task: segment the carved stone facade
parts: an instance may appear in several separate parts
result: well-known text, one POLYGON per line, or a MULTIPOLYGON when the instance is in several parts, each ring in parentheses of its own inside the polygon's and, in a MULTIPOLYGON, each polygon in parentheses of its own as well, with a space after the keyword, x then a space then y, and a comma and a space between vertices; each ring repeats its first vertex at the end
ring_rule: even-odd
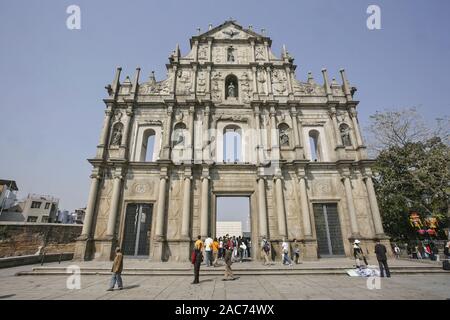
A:
POLYGON ((132 79, 120 80, 121 68, 117 69, 114 81, 108 88, 104 123, 96 156, 88 161, 93 165, 85 223, 76 247, 76 257, 80 259, 110 259, 115 247, 121 245, 126 255, 145 256, 153 260, 188 261, 195 237, 215 234, 216 198, 225 195, 247 196, 250 200, 252 239, 255 247, 265 236, 271 240, 275 255, 280 255, 280 243, 284 237, 291 242, 294 238, 301 242, 303 259, 314 259, 331 255, 352 255, 352 241, 358 238, 371 254, 375 240, 390 241, 384 234, 371 177, 372 160, 368 160, 361 136, 356 109, 358 102, 353 99, 354 88, 349 85, 344 70, 341 70, 342 84, 329 80, 326 69, 322 70, 323 84, 317 84, 310 72, 305 83, 296 79, 294 60, 284 48, 279 59, 271 51, 271 39, 241 26, 232 20, 190 39, 191 51, 183 57, 178 47, 170 56, 165 80, 157 81, 153 73, 147 82, 139 83, 140 68, 132 79), (225 136, 231 133, 240 138, 231 160, 225 136))

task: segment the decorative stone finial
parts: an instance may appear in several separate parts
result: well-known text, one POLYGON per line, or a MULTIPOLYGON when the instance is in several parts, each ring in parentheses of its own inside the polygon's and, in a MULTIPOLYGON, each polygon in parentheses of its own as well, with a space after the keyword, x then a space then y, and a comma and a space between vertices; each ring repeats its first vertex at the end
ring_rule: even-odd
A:
POLYGON ((209 23, 208 28, 208 30, 211 30, 212 29, 212 25, 213 24, 209 23))

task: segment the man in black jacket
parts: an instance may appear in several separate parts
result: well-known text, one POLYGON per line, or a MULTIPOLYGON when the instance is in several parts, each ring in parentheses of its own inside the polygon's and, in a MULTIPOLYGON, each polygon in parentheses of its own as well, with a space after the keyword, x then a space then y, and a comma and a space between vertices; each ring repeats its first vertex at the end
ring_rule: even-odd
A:
POLYGON ((380 240, 377 240, 377 242, 375 246, 375 254, 376 254, 379 265, 380 271, 380 276, 384 278, 384 274, 386 274, 386 277, 390 277, 390 271, 387 263, 387 259, 386 252, 387 252, 386 247, 382 244, 381 244, 380 240))

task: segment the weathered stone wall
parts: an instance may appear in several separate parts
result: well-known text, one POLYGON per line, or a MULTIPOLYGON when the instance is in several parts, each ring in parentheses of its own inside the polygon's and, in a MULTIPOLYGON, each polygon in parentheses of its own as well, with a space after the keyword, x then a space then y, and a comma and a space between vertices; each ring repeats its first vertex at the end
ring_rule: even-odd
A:
POLYGON ((7 257, 34 254, 38 251, 40 246, 43 246, 46 253, 51 253, 74 252, 75 240, 81 233, 82 225, 51 224, 31 223, 18 223, 2 222, 0 225, 0 257, 7 257))

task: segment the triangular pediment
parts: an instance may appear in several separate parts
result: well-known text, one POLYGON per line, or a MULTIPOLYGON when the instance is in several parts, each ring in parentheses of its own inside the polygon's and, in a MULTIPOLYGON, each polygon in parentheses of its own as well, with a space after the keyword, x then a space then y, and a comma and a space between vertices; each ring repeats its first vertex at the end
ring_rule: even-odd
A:
POLYGON ((228 20, 222 24, 198 36, 201 37, 211 37, 215 39, 226 39, 230 40, 239 39, 247 39, 252 37, 255 38, 265 38, 265 36, 257 33, 252 30, 244 28, 233 20, 228 20))

